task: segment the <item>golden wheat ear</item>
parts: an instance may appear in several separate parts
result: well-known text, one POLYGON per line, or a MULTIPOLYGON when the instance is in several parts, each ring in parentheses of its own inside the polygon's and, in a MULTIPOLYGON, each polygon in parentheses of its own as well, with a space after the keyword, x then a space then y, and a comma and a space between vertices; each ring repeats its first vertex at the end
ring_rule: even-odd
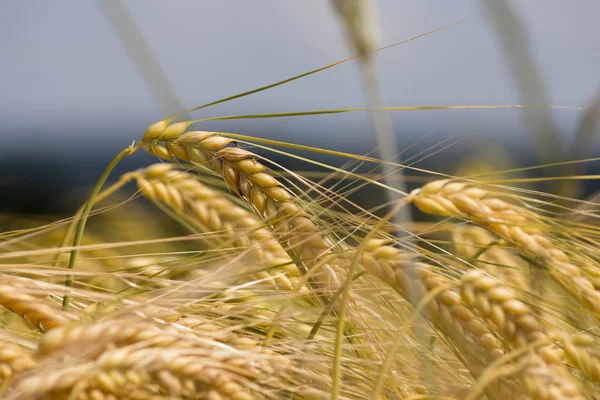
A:
POLYGON ((516 290, 521 290, 527 292, 531 289, 529 276, 530 274, 528 263, 518 255, 515 251, 504 246, 505 242, 485 229, 474 225, 456 225, 451 230, 451 241, 455 255, 463 259, 482 271, 495 278, 516 290))
POLYGON ((60 326, 68 322, 74 318, 73 314, 64 311, 57 305, 45 299, 47 293, 40 288, 36 281, 27 278, 15 277, 5 275, 0 278, 0 304, 23 318, 36 328, 43 332, 60 326))
MULTIPOLYGON (((415 292, 415 298, 430 299, 427 304, 431 320, 451 339, 456 337, 455 331, 465 335, 487 355, 487 364, 485 359, 479 361, 480 366, 475 369, 477 357, 468 357, 468 348, 463 347, 468 366, 474 368, 473 373, 477 376, 483 375, 485 366, 504 354, 505 348, 497 338, 496 333, 500 335, 510 347, 505 349, 525 347, 534 343, 533 354, 525 353, 511 368, 518 368, 523 370, 521 386, 525 393, 537 398, 547 391, 542 382, 551 385, 557 393, 576 395, 582 394, 576 381, 561 364, 561 357, 554 348, 548 345, 550 341, 535 313, 527 306, 516 298, 516 294, 482 272, 475 269, 464 274, 458 283, 452 283, 437 273, 432 266, 422 263, 416 263, 416 268, 407 268, 407 263, 415 263, 411 256, 402 254, 400 250, 387 245, 381 240, 372 240, 366 245, 362 263, 368 271, 395 288, 402 294, 409 287, 415 292), (412 277, 406 272, 415 269, 417 277, 412 277), (489 322, 495 326, 494 331, 489 328, 489 322)), ((502 387, 493 389, 507 390, 502 387)))
POLYGON ((5 340, 0 340, 0 388, 13 377, 13 376, 22 372, 31 370, 37 366, 37 362, 35 361, 33 351, 17 344, 9 342, 5 340))
MULTIPOLYGON (((303 288, 301 275, 293 262, 277 240, 261 220, 256 217, 254 213, 245 209, 228 199, 225 193, 212 189, 198 180, 198 176, 181 170, 174 164, 160 163, 127 175, 135 180, 141 192, 150 199, 164 204, 179 214, 191 219, 203 232, 215 232, 216 240, 233 246, 242 251, 247 251, 255 270, 254 274, 258 280, 269 281, 281 290, 290 291, 297 286, 303 288)), ((306 292, 305 288, 300 292, 306 292)))
MULTIPOLYGON (((412 193, 408 200, 414 202, 420 210, 430 214, 467 219, 489 230, 525 253, 538 259, 548 266, 550 276, 578 301, 596 312, 597 306, 594 301, 596 290, 588 274, 590 266, 576 266, 556 242, 544 233, 548 228, 544 220, 530 211, 500 199, 491 193, 473 184, 443 180, 430 183, 412 193)), ((473 270, 466 273, 461 280, 461 294, 467 303, 476 308, 480 315, 492 321, 503 337, 517 348, 541 341, 557 340, 571 365, 592 379, 596 379, 593 370, 597 358, 587 342, 578 346, 574 344, 586 340, 572 339, 556 325, 549 332, 544 329, 542 321, 527 305, 517 299, 518 293, 514 290, 523 290, 524 282, 517 281, 512 290, 481 271, 473 270)), ((522 372, 526 390, 539 390, 536 395, 541 396, 553 387, 545 388, 539 375, 556 377, 555 382, 564 382, 555 388, 557 393, 574 393, 578 384, 560 364, 563 354, 546 345, 537 347, 538 360, 534 362, 527 358, 521 363, 530 363, 530 367, 522 372)))
POLYGON ((549 237, 544 231, 547 226, 542 219, 528 210, 500 199, 486 190, 469 183, 438 180, 427 184, 421 188, 414 191, 408 199, 424 212, 430 214, 467 219, 489 230, 547 266, 549 275, 574 298, 593 312, 596 319, 600 319, 600 291, 588 271, 594 271, 595 267, 578 262, 561 249, 557 242, 549 237))
POLYGON ((424 299, 431 295, 431 299, 426 305, 434 321, 437 319, 469 337, 491 360, 496 359, 505 353, 496 337, 487 327, 485 323, 464 304, 459 293, 449 280, 434 272, 435 268, 427 264, 416 262, 413 256, 404 254, 397 248, 387 245, 384 240, 373 239, 366 244, 362 258, 362 264, 367 271, 395 289, 404 297, 418 299, 424 299), (408 273, 414 268, 416 277, 408 273), (412 297, 406 294, 408 290, 412 291, 412 297), (412 268, 408 268, 411 263, 412 268))
MULTIPOLYGON (((172 160, 176 158, 191 164, 207 168, 223 177, 228 186, 250 204, 264 221, 270 226, 285 249, 308 270, 315 266, 323 255, 331 251, 334 245, 323 236, 310 215, 296 202, 295 197, 282 186, 278 180, 273 177, 266 166, 257 161, 254 153, 232 146, 233 141, 214 132, 194 131, 183 133, 188 126, 187 122, 167 126, 161 133, 156 129, 149 129, 144 136, 142 147, 152 154, 165 159, 172 160)), ((332 264, 327 268, 319 268, 314 275, 320 291, 324 293, 334 293, 345 275, 344 270, 332 264)))
POLYGON ((40 361, 40 368, 32 374, 20 377, 11 384, 11 391, 26 399, 44 395, 53 398, 101 398, 100 394, 114 399, 147 398, 153 393, 167 398, 234 399, 263 399, 294 394, 300 399, 324 398, 325 394, 320 387, 326 387, 328 380, 318 381, 318 377, 308 369, 297 369, 294 360, 262 349, 258 342, 249 337, 236 334, 231 330, 232 321, 213 321, 200 317, 179 317, 170 323, 130 317, 66 325, 49 332, 41 338, 36 356, 40 361))

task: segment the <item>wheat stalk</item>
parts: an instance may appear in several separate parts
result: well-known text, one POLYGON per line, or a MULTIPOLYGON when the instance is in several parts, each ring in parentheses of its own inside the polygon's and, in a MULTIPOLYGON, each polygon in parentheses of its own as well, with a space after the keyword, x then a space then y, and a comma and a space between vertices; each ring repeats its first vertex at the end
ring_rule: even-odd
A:
POLYGON ((421 188, 412 192, 407 201, 412 202, 422 211, 430 214, 469 219, 495 233, 500 237, 537 258, 548 266, 550 276, 577 300, 595 313, 596 318, 600 318, 600 290, 586 274, 586 266, 579 265, 547 236, 540 227, 544 225, 539 217, 524 209, 495 197, 487 191, 464 182, 454 182, 447 180, 439 180, 427 184, 421 188))

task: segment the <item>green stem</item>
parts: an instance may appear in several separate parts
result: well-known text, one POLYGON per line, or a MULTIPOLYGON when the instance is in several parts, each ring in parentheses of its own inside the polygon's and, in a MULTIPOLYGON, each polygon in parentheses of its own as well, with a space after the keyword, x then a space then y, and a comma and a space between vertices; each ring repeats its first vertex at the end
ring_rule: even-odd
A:
MULTIPOLYGON (((129 155, 134 153, 138 149, 139 145, 133 145, 121 151, 109 164, 96 184, 86 203, 81 216, 78 220, 77 227, 69 260, 68 269, 74 269, 85 227, 88 218, 91 210, 95 202, 96 196, 98 195, 109 175, 120 160, 129 155)), ((62 305, 64 311, 68 310, 70 301, 70 297, 67 292, 64 294, 62 305)), ((68 288, 72 287, 73 283, 73 279, 72 275, 67 275, 65 282, 65 287, 68 288)))
MULTIPOLYGON (((84 211, 86 204, 85 204, 79 208, 73 217, 61 242, 59 246, 60 249, 67 247, 68 243, 73 241, 78 220, 80 219, 84 211)), ((97 195, 94 201, 94 205, 105 199, 109 197, 124 186, 129 181, 129 177, 123 176, 120 180, 101 192, 97 195)), ((57 256, 54 262, 54 266, 58 267, 60 266, 62 255, 65 254, 61 252, 57 256)))

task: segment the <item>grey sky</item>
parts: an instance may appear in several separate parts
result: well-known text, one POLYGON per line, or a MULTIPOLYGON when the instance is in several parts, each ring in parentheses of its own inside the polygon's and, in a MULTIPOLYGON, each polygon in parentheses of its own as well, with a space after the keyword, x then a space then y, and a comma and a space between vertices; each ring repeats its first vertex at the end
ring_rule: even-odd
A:
MULTIPOLYGON (((89 0, 0 2, 0 135, 3 139, 0 156, 53 151, 56 157, 67 157, 76 149, 93 148, 117 150, 139 138, 147 125, 164 117, 96 2, 89 0)), ((185 106, 191 107, 288 77, 339 60, 349 54, 329 2, 322 0, 285 1, 279 0, 235 1, 162 0, 124 1, 154 51, 185 106)), ((482 10, 482 1, 416 1, 380 0, 379 5, 384 44, 395 42, 466 18, 467 22, 380 54, 379 65, 388 105, 474 104, 516 104, 520 102, 487 15, 482 10)), ((590 100, 600 85, 600 50, 598 45, 600 1, 529 0, 510 2, 523 22, 533 49, 531 54, 540 69, 553 105, 581 106, 590 100)), ((347 64, 328 71, 261 94, 202 111, 198 116, 353 107, 364 105, 357 66, 347 64)), ((208 129, 232 129, 253 135, 266 135, 289 141, 332 147, 334 143, 349 151, 367 151, 370 143, 366 114, 314 117, 300 121, 289 119, 208 124, 208 129)), ((434 130, 440 140, 454 133, 504 134, 511 139, 523 134, 520 111, 444 111, 394 114, 393 120, 396 133, 414 138, 434 130)), ((553 118, 566 136, 574 131, 580 111, 552 111, 553 118)))

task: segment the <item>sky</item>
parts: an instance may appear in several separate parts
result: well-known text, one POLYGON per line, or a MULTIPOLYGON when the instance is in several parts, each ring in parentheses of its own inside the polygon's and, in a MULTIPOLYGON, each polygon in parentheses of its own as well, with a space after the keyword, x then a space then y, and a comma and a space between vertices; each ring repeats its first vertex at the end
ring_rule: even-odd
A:
MULTIPOLYGON (((33 1, 3 2, 0 6, 0 45, 2 49, 0 79, 0 131, 5 139, 1 152, 15 153, 31 148, 34 141, 40 148, 67 151, 88 144, 128 143, 140 136, 146 126, 164 116, 102 9, 101 1, 33 1)), ((150 46, 181 102, 190 107, 289 77, 341 59, 351 54, 332 8, 326 0, 295 1, 265 0, 251 2, 182 0, 175 2, 148 0, 123 2, 150 46)), ((387 105, 402 105, 521 104, 520 99, 489 15, 487 1, 409 1, 390 0, 378 2, 383 44, 393 43, 465 19, 463 23, 381 53, 377 59, 387 105)), ((600 36, 600 27, 595 19, 600 12, 600 3, 594 0, 574 2, 535 0, 524 2, 508 1, 525 28, 532 57, 546 86, 552 105, 583 106, 592 98, 599 85, 600 55, 596 38, 600 36)), ((363 106, 364 100, 357 63, 349 63, 291 84, 195 114, 205 116, 237 113, 286 111, 363 106)), ((457 131, 495 131, 498 125, 521 120, 519 111, 470 112, 440 111, 394 115, 394 121, 411 128, 403 134, 417 136, 440 127, 440 121, 452 124, 457 131)), ((266 123, 269 132, 280 130, 284 140, 323 140, 322 134, 312 129, 298 138, 287 138, 284 127, 324 122, 333 140, 346 136, 344 129, 363 116, 311 117, 302 123, 289 119, 266 123), (334 132, 331 122, 340 123, 341 128, 334 132)), ((552 116, 566 132, 573 128, 578 111, 555 111, 552 116)), ((264 121, 247 124, 253 135, 264 121)))
MULTIPOLYGON (((158 0, 29 0, 14 2, 0 2, 0 163, 9 159, 13 166, 35 158, 63 163, 108 162, 115 153, 141 137, 148 125, 167 116, 170 96, 155 96, 125 46, 119 30, 139 31, 172 89, 171 95, 186 109, 303 73, 352 55, 330 2, 322 0, 285 1, 277 0, 238 1, 158 0), (135 25, 127 26, 127 19, 109 18, 106 9, 124 8, 135 25)), ((450 24, 446 29, 379 53, 376 60, 387 106, 438 105, 497 105, 533 102, 571 107, 586 106, 600 88, 600 51, 598 47, 600 2, 593 0, 564 1, 560 0, 491 0, 421 1, 377 0, 382 45, 398 42, 450 24), (515 28, 497 20, 501 4, 506 4, 519 22, 515 28), (536 71, 519 83, 514 67, 536 71), (522 51, 512 62, 505 43, 522 51)), ((502 146, 517 143, 520 148, 531 146, 528 123, 546 118, 567 141, 574 136, 584 111, 580 110, 563 109, 559 110, 476 110, 391 112, 394 132, 402 149, 426 135, 432 144, 459 135, 470 137, 458 146, 459 151, 472 151, 480 137, 502 146)), ((289 84, 191 114, 195 118, 234 114, 265 113, 365 106, 359 64, 350 62, 289 84)), ((364 154, 374 148, 368 113, 362 112, 351 114, 260 120, 206 122, 200 129, 232 132, 364 154)))

